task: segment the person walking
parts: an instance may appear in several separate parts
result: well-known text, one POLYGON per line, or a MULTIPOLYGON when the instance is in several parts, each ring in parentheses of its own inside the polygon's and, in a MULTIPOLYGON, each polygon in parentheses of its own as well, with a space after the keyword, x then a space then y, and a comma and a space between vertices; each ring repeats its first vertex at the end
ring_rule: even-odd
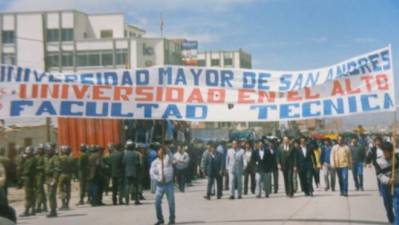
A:
POLYGON ((35 209, 35 202, 36 198, 35 193, 35 177, 37 173, 36 172, 37 165, 36 164, 36 159, 34 156, 34 150, 32 146, 28 146, 25 150, 25 157, 21 172, 25 194, 25 210, 23 214, 20 216, 23 217, 32 216, 36 214, 35 209))
POLYGON ((175 174, 179 190, 181 191, 179 192, 185 192, 186 178, 186 170, 188 166, 190 159, 188 154, 184 150, 183 145, 179 144, 178 146, 177 144, 177 150, 174 156, 175 174))
POLYGON ((252 157, 252 161, 254 162, 256 174, 256 190, 257 194, 256 196, 257 198, 261 198, 263 190, 265 192, 266 197, 269 197, 272 188, 271 186, 272 166, 274 166, 270 164, 271 159, 270 158, 272 157, 269 150, 265 149, 262 141, 258 141, 256 149, 253 154, 252 157))
POLYGON ((291 199, 294 195, 294 171, 296 171, 296 154, 295 149, 291 146, 289 137, 284 135, 282 143, 280 146, 278 161, 278 168, 282 171, 284 180, 285 190, 286 196, 291 197, 291 199))
POLYGON ((71 150, 72 149, 68 146, 62 146, 61 149, 61 154, 59 158, 60 173, 59 180, 59 184, 60 196, 62 204, 59 210, 69 210, 69 202, 71 198, 71 185, 72 177, 74 173, 74 167, 75 169, 74 161, 71 155, 70 156, 71 150))
POLYGON ((156 211, 157 221, 154 225, 159 225, 164 224, 164 219, 162 211, 162 200, 165 193, 168 201, 169 211, 169 224, 175 224, 176 215, 175 214, 175 204, 174 187, 173 180, 174 176, 173 161, 173 155, 170 150, 163 146, 158 147, 158 155, 157 159, 153 161, 151 167, 150 172, 151 178, 156 181, 155 205, 156 211))
POLYGON ((231 200, 235 199, 235 193, 237 190, 238 194, 238 199, 242 199, 242 178, 244 163, 244 150, 238 147, 238 143, 235 139, 232 143, 232 148, 229 149, 227 153, 226 162, 226 167, 228 171, 229 175, 230 185, 229 183, 231 193, 230 198, 231 200))
POLYGON ((133 194, 132 199, 136 202, 133 204, 137 205, 141 205, 141 203, 139 199, 139 188, 138 173, 141 165, 140 164, 140 155, 135 151, 134 150, 134 145, 133 141, 129 140, 126 143, 126 149, 122 162, 124 167, 125 181, 125 201, 126 205, 129 205, 130 199, 130 194, 133 194))
POLYGON ((348 172, 349 168, 352 168, 352 161, 351 152, 349 146, 344 143, 343 137, 340 134, 337 138, 337 143, 332 149, 332 159, 331 164, 333 168, 336 168, 338 175, 341 196, 348 197, 348 172))
POLYGON ((364 191, 363 180, 363 171, 364 163, 366 155, 366 152, 364 147, 358 143, 358 138, 354 137, 351 144, 350 149, 352 157, 352 161, 353 165, 352 170, 353 178, 356 190, 359 191, 364 191))
POLYGON ((316 160, 310 145, 306 143, 306 138, 301 136, 299 146, 297 150, 297 162, 298 172, 300 180, 301 189, 305 194, 305 196, 313 196, 313 171, 315 166, 314 163, 316 160))
POLYGON ((223 190, 222 184, 223 180, 224 164, 224 159, 222 154, 217 151, 216 150, 214 145, 210 144, 208 144, 208 150, 207 148, 208 153, 205 160, 204 165, 204 172, 208 179, 207 189, 206 196, 204 196, 205 199, 210 200, 211 198, 212 189, 215 182, 216 180, 217 194, 217 199, 221 199, 223 190))
POLYGON ((45 145, 41 144, 35 149, 35 155, 37 164, 36 169, 37 169, 36 182, 36 194, 37 198, 36 205, 36 210, 34 210, 38 213, 43 212, 41 211, 47 212, 47 201, 45 189, 45 169, 46 159, 44 150, 44 146, 45 145))
POLYGON ((327 191, 331 189, 334 193, 335 189, 336 177, 336 169, 331 167, 331 151, 332 147, 330 139, 325 139, 322 148, 320 159, 320 161, 322 165, 322 170, 325 182, 325 186, 326 185, 324 190, 327 191))
POLYGON ((84 199, 88 193, 88 175, 89 167, 88 169, 89 162, 88 164, 89 159, 89 155, 88 148, 86 144, 81 144, 80 147, 80 156, 78 160, 79 164, 78 169, 79 179, 79 183, 80 199, 78 203, 78 205, 82 205, 85 203, 84 199))
POLYGON ((60 171, 61 173, 59 162, 59 158, 56 154, 56 152, 55 148, 53 148, 51 144, 47 143, 44 147, 46 151, 47 154, 47 158, 45 168, 46 182, 47 186, 47 190, 49 205, 50 213, 46 216, 49 218, 57 217, 57 188, 59 177, 60 171))
POLYGON ((250 188, 251 193, 254 194, 255 194, 256 183, 255 174, 254 164, 252 160, 253 149, 250 141, 247 141, 245 144, 245 149, 244 162, 244 195, 247 195, 248 193, 248 189, 250 188))

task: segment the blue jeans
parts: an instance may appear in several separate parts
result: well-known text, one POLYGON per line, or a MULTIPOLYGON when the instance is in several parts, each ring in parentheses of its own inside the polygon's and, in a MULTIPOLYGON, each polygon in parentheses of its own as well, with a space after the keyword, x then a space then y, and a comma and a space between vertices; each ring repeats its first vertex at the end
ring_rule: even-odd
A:
POLYGON ((361 162, 356 162, 358 163, 354 163, 352 170, 354 182, 355 183, 355 187, 357 190, 362 189, 363 189, 363 163, 361 162))
POLYGON ((156 213, 158 221, 159 222, 164 222, 164 219, 162 211, 162 201, 164 194, 166 194, 168 202, 169 208, 169 221, 174 223, 175 219, 175 203, 174 190, 174 186, 173 182, 163 183, 161 183, 157 182, 155 197, 155 201, 156 213))
POLYGON ((337 170, 339 181, 340 190, 341 194, 348 194, 348 168, 337 168, 337 170))
MULTIPOLYGON (((393 199, 390 191, 391 191, 390 187, 389 185, 381 184, 379 186, 381 195, 383 199, 384 206, 387 214, 388 220, 389 222, 393 223, 395 219, 395 217, 393 211, 393 199)), ((395 209, 396 213, 399 210, 397 204, 399 203, 398 200, 398 186, 396 186, 395 189, 395 195, 397 196, 395 200, 395 205, 396 205, 395 209)))

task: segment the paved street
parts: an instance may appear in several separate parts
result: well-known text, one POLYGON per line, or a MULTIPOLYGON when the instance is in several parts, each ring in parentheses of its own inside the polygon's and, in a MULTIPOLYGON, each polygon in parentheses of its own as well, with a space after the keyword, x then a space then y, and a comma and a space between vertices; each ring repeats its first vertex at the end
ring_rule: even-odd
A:
MULTIPOLYGON (((306 197, 299 193, 295 198, 289 199, 284 196, 282 186, 280 186, 280 193, 273 195, 268 199, 257 199, 252 195, 246 196, 241 200, 228 200, 226 191, 222 200, 207 201, 203 199, 206 181, 202 180, 195 183, 194 187, 190 187, 186 193, 176 193, 177 217, 177 224, 243 224, 247 225, 254 224, 280 224, 289 225, 310 224, 314 225, 319 224, 325 225, 368 224, 372 225, 387 224, 382 202, 377 191, 376 181, 373 169, 366 169, 365 181, 366 192, 350 192, 350 198, 339 197, 337 192, 331 192, 317 191, 314 198, 306 197)), ((70 211, 60 213, 60 218, 46 219, 43 214, 30 218, 19 218, 19 224, 30 225, 48 225, 52 224, 63 225, 87 224, 104 225, 146 225, 155 223, 155 215, 153 202, 154 196, 149 193, 144 194, 147 199, 142 206, 109 206, 94 208, 88 206, 78 207, 74 206, 70 211)), ((110 196, 106 196, 104 201, 110 205, 110 196)), ((164 206, 165 219, 167 220, 168 212, 164 206)), ((23 209, 18 205, 18 214, 23 209)), ((350 179, 350 187, 353 188, 353 183, 350 179)))

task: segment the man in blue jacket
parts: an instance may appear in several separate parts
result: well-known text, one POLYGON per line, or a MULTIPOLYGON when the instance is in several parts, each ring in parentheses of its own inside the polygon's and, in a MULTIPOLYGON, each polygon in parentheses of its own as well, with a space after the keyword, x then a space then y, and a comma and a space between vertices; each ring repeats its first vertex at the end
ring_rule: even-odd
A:
POLYGON ((224 162, 223 155, 215 150, 215 146, 211 144, 209 144, 207 149, 208 153, 206 156, 204 164, 204 170, 205 174, 208 178, 207 193, 205 197, 204 198, 208 200, 212 199, 211 198, 212 186, 213 188, 213 186, 216 179, 217 193, 217 199, 220 199, 222 196, 222 180, 224 169, 224 162))

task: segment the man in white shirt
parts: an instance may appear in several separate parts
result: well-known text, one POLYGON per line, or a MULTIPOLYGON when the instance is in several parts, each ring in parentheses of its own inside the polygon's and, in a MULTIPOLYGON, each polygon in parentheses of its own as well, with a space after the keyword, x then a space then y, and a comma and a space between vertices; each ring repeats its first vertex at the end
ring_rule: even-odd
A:
POLYGON ((232 148, 229 149, 227 153, 226 162, 226 167, 229 174, 230 182, 230 188, 231 194, 230 199, 235 199, 235 192, 237 189, 238 195, 238 199, 242 199, 242 179, 244 163, 244 150, 238 147, 238 143, 235 139, 232 143, 232 148))
POLYGON ((156 213, 158 221, 155 225, 159 225, 164 224, 164 220, 162 212, 162 205, 161 205, 164 194, 166 194, 168 202, 169 208, 169 224, 175 224, 175 199, 174 195, 173 172, 173 155, 166 147, 162 146, 158 148, 158 158, 153 161, 151 165, 150 171, 150 175, 152 179, 156 181, 156 192, 155 197, 156 213))
POLYGON ((186 177, 186 170, 188 166, 189 162, 189 156, 187 152, 186 153, 182 145, 178 145, 177 147, 177 151, 174 155, 174 162, 176 170, 176 177, 178 185, 180 191, 183 192, 185 191, 186 177))

